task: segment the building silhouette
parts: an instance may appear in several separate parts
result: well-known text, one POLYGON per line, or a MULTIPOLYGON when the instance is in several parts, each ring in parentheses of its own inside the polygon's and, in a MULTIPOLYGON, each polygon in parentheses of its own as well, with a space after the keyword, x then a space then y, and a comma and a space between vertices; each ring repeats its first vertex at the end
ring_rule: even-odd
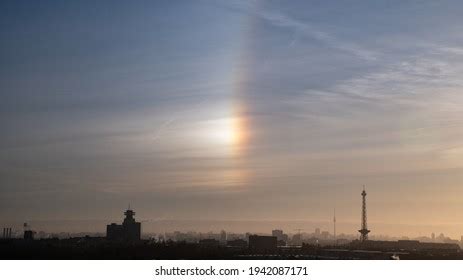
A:
POLYGON ((226 244, 227 240, 227 234, 225 230, 222 230, 220 233, 220 243, 222 244, 226 244))
POLYGON ((249 247, 250 251, 254 253, 265 254, 272 254, 276 252, 277 250, 277 237, 273 236, 268 236, 250 235, 249 238, 249 247))
POLYGON ((320 237, 322 240, 326 240, 329 239, 330 234, 329 233, 328 231, 322 231, 320 235, 320 237))
POLYGON ((114 223, 107 225, 106 239, 110 240, 117 241, 137 241, 141 239, 141 222, 136 222, 134 218, 135 214, 134 210, 129 209, 124 212, 125 217, 122 225, 114 223))
POLYGON ((244 248, 248 247, 248 242, 242 239, 234 239, 236 240, 231 240, 227 241, 227 246, 232 247, 244 248))
POLYGON ((277 239, 281 239, 281 238, 283 234, 283 230, 278 229, 274 229, 273 231, 272 229, 272 236, 278 237, 277 238, 277 239))
POLYGON ((25 223, 23 224, 24 232, 23 236, 24 240, 34 240, 34 239, 36 232, 32 230, 31 229, 28 223, 25 223))
POLYGON ((421 242, 417 240, 409 240, 387 241, 376 241, 370 240, 360 241, 356 240, 349 245, 354 248, 358 248, 367 249, 373 251, 377 250, 380 251, 397 251, 408 252, 421 253, 425 252, 444 253, 457 253, 460 251, 460 247, 456 244, 452 243, 443 243, 421 242))
POLYGON ((12 236, 12 229, 10 228, 3 228, 3 239, 10 239, 12 236))
POLYGON ((272 230, 272 236, 277 237, 278 245, 279 246, 285 246, 287 244, 288 240, 288 235, 286 234, 284 234, 283 230, 279 229, 276 229, 272 230))
POLYGON ((34 240, 34 238, 35 232, 31 230, 25 230, 24 233, 24 237, 23 235, 24 240, 34 240))
POLYGON ((212 238, 206 238, 208 239, 203 239, 199 240, 199 245, 203 247, 214 248, 215 248, 219 247, 220 243, 220 241, 212 238))

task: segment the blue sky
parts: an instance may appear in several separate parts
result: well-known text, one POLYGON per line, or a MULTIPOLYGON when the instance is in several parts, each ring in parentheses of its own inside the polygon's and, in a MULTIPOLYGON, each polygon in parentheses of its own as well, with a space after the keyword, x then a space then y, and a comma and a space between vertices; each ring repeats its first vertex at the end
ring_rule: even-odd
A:
POLYGON ((369 212, 372 223, 450 225, 455 235, 463 231, 461 197, 463 158, 461 93, 463 68, 461 4, 456 1, 203 1, 3 1, 0 5, 0 122, 2 134, 0 141, 0 220, 68 219, 117 218, 121 210, 130 202, 142 216, 157 219, 298 219, 329 222, 333 207, 340 209, 338 219, 354 223, 359 220, 360 186, 367 185, 371 207, 369 212))

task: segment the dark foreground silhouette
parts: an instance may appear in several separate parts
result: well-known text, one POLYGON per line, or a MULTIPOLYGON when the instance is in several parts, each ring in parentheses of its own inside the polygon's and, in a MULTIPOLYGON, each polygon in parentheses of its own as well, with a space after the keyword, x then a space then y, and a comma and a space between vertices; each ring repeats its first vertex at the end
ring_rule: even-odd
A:
POLYGON ((463 254, 458 247, 447 246, 432 248, 416 249, 412 247, 408 249, 401 249, 395 245, 400 243, 371 243, 368 248, 363 247, 358 243, 354 242, 348 245, 335 247, 331 246, 320 247, 322 246, 304 244, 298 247, 284 246, 269 249, 245 246, 232 246, 220 245, 214 242, 187 243, 183 242, 156 242, 145 240, 134 242, 118 242, 110 241, 100 237, 86 237, 82 238, 26 240, 18 239, 0 240, 0 259, 20 259, 89 259, 93 260, 106 259, 110 260, 123 259, 163 259, 167 260, 176 259, 337 259, 341 260, 358 259, 398 259, 405 260, 410 259, 419 260, 432 259, 441 260, 463 259, 463 254))

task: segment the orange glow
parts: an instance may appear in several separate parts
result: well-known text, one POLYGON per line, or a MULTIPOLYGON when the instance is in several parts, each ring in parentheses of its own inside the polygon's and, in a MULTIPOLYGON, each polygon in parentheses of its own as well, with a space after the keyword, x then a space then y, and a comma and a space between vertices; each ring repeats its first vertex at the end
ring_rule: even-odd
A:
POLYGON ((232 137, 231 141, 231 145, 233 150, 233 155, 235 156, 239 156, 244 154, 248 141, 249 138, 248 123, 247 119, 243 117, 234 117, 232 120, 232 128, 233 132, 231 136, 232 137))

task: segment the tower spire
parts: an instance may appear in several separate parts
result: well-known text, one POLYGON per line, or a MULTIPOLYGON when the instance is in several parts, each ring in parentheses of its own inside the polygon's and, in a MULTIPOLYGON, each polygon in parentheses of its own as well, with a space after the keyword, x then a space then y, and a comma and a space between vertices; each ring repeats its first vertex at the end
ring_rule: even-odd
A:
POLYGON ((333 232, 335 244, 337 243, 336 234, 336 209, 334 208, 333 224, 333 232))
POLYGON ((361 228, 359 231, 361 235, 360 237, 360 241, 364 242, 364 241, 368 240, 368 234, 370 231, 367 226, 367 217, 366 200, 366 196, 367 194, 365 190, 365 186, 363 186, 363 190, 361 194, 362 196, 362 211, 361 224, 361 228))

